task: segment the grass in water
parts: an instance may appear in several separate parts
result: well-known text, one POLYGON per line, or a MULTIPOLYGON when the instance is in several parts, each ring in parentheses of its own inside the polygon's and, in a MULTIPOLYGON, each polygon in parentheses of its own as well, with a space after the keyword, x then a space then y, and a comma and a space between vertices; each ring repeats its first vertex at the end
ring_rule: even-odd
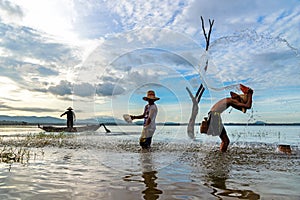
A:
POLYGON ((51 146, 62 147, 66 139, 71 138, 75 136, 69 134, 63 133, 54 134, 54 133, 47 134, 43 132, 41 132, 37 134, 29 134, 24 137, 25 136, 16 136, 9 138, 0 137, 0 162, 10 163, 14 162, 27 163, 30 157, 30 148, 42 148, 46 146, 51 146))
POLYGON ((28 160, 30 156, 30 150, 27 148, 19 147, 21 148, 16 148, 4 146, 0 151, 0 154, 1 162, 7 162, 5 163, 13 162, 17 162, 24 163, 24 161, 28 161, 28 160))
POLYGON ((75 136, 71 134, 61 133, 49 133, 39 132, 41 133, 33 134, 29 134, 25 136, 16 136, 7 138, 1 137, 0 138, 0 146, 6 146, 25 147, 36 147, 53 146, 60 147, 69 139, 74 137, 75 136))

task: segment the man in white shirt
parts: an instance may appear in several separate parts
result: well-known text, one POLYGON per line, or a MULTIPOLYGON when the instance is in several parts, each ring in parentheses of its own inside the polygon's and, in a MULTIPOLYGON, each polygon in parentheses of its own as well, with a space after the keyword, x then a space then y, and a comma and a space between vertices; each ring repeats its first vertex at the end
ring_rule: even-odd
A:
POLYGON ((158 111, 155 101, 161 99, 155 96, 155 92, 151 90, 150 90, 148 91, 147 92, 147 96, 142 98, 144 99, 142 100, 148 101, 148 104, 145 106, 144 111, 142 115, 134 116, 130 116, 132 120, 137 119, 144 119, 144 124, 142 132, 140 139, 140 145, 142 148, 143 149, 149 149, 151 145, 152 139, 152 137, 154 133, 156 128, 156 124, 155 121, 158 111))

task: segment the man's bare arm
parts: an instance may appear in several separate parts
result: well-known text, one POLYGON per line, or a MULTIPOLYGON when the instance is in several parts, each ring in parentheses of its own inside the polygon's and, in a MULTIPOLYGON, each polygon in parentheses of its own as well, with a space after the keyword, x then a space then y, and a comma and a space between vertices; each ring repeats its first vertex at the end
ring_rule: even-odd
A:
POLYGON ((253 92, 254 91, 250 92, 246 95, 248 95, 247 101, 246 103, 240 102, 239 101, 235 99, 231 99, 229 103, 230 105, 231 106, 235 108, 236 109, 241 110, 241 108, 243 108, 250 109, 252 106, 252 98, 253 92))

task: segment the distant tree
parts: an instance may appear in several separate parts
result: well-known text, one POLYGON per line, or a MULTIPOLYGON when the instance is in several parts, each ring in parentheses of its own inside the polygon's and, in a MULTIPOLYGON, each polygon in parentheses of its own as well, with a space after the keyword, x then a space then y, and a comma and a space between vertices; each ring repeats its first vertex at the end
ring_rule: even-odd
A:
MULTIPOLYGON (((188 87, 186 87, 187 92, 188 92, 193 104, 192 109, 191 117, 190 118, 187 129, 188 136, 193 139, 195 138, 194 130, 195 122, 196 118, 198 114, 199 108, 198 103, 199 105, 200 100, 205 89, 202 83, 201 83, 195 95, 195 97, 192 93, 188 87)), ((214 22, 214 20, 210 20, 209 18, 209 28, 208 35, 206 32, 203 18, 201 15, 202 30, 205 38, 206 44, 206 46, 205 51, 207 52, 209 50, 210 38, 211 33, 214 22)), ((207 71, 208 65, 208 58, 206 59, 204 70, 207 71)))

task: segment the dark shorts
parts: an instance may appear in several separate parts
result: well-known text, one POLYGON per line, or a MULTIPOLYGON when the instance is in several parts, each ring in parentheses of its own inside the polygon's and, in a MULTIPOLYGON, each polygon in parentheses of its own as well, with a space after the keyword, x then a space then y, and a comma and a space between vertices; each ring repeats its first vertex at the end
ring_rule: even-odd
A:
POLYGON ((216 136, 220 136, 222 132, 226 131, 225 130, 222 121, 220 113, 211 111, 211 112, 208 113, 208 130, 207 134, 209 135, 216 136))
POLYGON ((68 128, 72 128, 73 126, 73 119, 71 120, 67 120, 67 126, 68 128))
POLYGON ((147 137, 149 138, 140 138, 140 145, 143 149, 147 149, 150 148, 152 140, 152 137, 147 137))

